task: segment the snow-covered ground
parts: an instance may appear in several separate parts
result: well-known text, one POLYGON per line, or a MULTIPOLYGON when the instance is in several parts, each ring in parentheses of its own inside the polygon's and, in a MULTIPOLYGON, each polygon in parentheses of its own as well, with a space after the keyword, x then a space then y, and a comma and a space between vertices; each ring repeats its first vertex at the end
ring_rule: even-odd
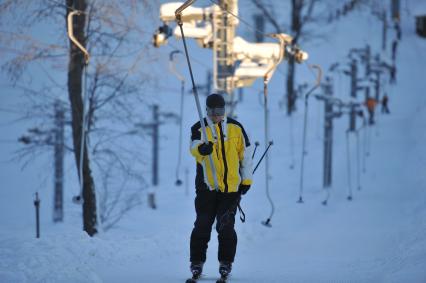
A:
MULTIPOLYGON (((237 220, 238 248, 230 282, 426 282, 426 151, 424 147, 426 140, 426 52, 426 40, 415 36, 413 13, 426 11, 425 1, 407 1, 410 13, 404 10, 402 25, 403 39, 399 46, 397 85, 387 88, 390 98, 390 115, 378 114, 376 125, 370 129, 370 155, 366 158, 365 171, 361 176, 361 189, 357 189, 355 166, 355 137, 351 136, 352 169, 351 176, 353 200, 347 201, 348 187, 345 130, 348 123, 348 116, 335 120, 333 185, 327 207, 321 204, 327 194, 322 188, 322 102, 310 100, 304 191, 304 204, 297 203, 299 188, 303 105, 299 100, 298 111, 294 117, 294 153, 289 152, 289 119, 279 105, 283 83, 283 76, 277 72, 271 83, 271 136, 274 141, 270 157, 270 192, 275 204, 275 210, 270 229, 260 224, 269 216, 270 208, 265 193, 265 173, 262 165, 256 173, 253 187, 241 202, 248 220, 243 224, 237 220), (290 169, 292 153, 295 157, 295 169, 290 169)), ((115 228, 91 238, 81 231, 81 210, 69 201, 65 204, 65 223, 51 224, 50 181, 35 181, 40 168, 28 169, 15 178, 18 164, 1 164, 2 184, 0 191, 0 282, 182 282, 189 276, 189 239, 195 215, 193 204, 194 192, 192 187, 195 167, 188 152, 184 151, 184 168, 189 168, 188 185, 174 187, 177 136, 175 124, 162 127, 160 185, 157 190, 158 210, 150 210, 146 205, 132 211, 115 228), (41 191, 41 239, 35 239, 33 196, 34 186, 41 191)), ((326 69, 331 63, 342 60, 350 47, 363 47, 368 41, 376 53, 380 45, 380 23, 364 11, 355 13, 340 21, 327 41, 304 47, 310 52, 311 63, 320 63, 326 69), (350 36, 346 31, 348 26, 353 26, 350 36)), ((258 140, 263 143, 263 110, 256 90, 262 87, 256 84, 253 90, 245 92, 244 102, 238 107, 238 117, 248 130, 253 141, 258 140)), ((213 282, 218 273, 216 232, 212 232, 203 280, 213 282)), ((336 78, 335 95, 343 99, 349 98, 346 78, 336 78)), ((162 92, 159 98, 165 107, 174 108, 178 100, 176 95, 162 92)), ((193 110, 185 114, 186 134, 197 117, 193 110)), ((193 99, 187 95, 185 109, 194 109, 193 99)), ((73 192, 67 191, 65 200, 70 200, 73 192)), ((169 81, 178 87, 178 82, 171 77, 169 81)), ((37 166, 46 166, 47 161, 40 161, 37 166)), ((17 134, 13 129, 8 129, 10 135, 17 134)), ((1 155, 8 153, 3 149, 1 155)))

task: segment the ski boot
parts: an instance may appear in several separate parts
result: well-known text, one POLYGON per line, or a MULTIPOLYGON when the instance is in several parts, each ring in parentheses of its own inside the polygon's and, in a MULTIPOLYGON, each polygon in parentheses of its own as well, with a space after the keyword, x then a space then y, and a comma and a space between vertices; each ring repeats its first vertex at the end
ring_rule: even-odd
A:
POLYGON ((221 278, 216 281, 218 283, 223 283, 227 282, 227 279, 230 273, 231 273, 232 267, 232 263, 230 262, 220 262, 219 271, 221 278))
POLYGON ((190 266, 190 270, 192 274, 192 278, 190 278, 185 282, 188 283, 195 283, 197 279, 201 276, 204 262, 192 262, 190 266))

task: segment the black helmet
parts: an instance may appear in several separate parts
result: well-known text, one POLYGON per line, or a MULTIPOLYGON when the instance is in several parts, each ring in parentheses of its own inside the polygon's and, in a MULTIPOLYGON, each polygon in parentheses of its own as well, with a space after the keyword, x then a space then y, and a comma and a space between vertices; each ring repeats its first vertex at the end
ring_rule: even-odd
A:
POLYGON ((223 116, 225 113, 225 101, 222 95, 214 93, 208 96, 206 100, 206 106, 207 114, 210 116, 223 116))

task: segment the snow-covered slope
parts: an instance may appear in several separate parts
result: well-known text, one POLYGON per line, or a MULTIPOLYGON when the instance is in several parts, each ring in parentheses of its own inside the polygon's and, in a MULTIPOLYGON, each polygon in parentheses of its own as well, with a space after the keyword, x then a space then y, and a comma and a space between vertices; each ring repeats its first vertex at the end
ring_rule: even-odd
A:
MULTIPOLYGON (((327 195, 322 186, 321 102, 310 100, 304 194, 305 204, 296 203, 299 188, 303 106, 301 102, 293 119, 295 168, 291 171, 292 154, 289 148, 289 119, 279 105, 283 85, 282 76, 278 72, 271 82, 271 136, 275 142, 271 150, 270 189, 276 207, 271 229, 260 224, 268 217, 270 209, 264 190, 265 177, 263 165, 256 173, 253 188, 243 199, 242 204, 248 220, 243 224, 237 220, 238 248, 231 282, 426 282, 426 152, 424 145, 426 138, 426 79, 426 40, 415 36, 413 14, 419 9, 426 9, 426 4, 419 1, 407 1, 411 10, 404 12, 402 25, 403 39, 399 46, 397 85, 388 89, 391 115, 378 114, 377 123, 370 131, 370 156, 366 158, 366 172, 361 175, 361 189, 357 190, 353 159, 352 177, 353 201, 347 201, 348 187, 345 130, 348 123, 346 116, 335 121, 334 163, 333 182, 327 207, 320 204, 327 195)), ((0 282, 183 282, 188 275, 189 239, 195 214, 193 206, 193 161, 185 150, 183 165, 190 169, 187 186, 189 193, 185 194, 185 186, 174 187, 177 134, 175 125, 167 125, 162 128, 163 133, 174 133, 161 141, 161 185, 157 190, 158 209, 154 211, 144 206, 128 214, 114 229, 91 238, 81 231, 80 211, 72 204, 66 203, 64 224, 50 224, 50 194, 46 188, 42 196, 42 239, 34 239, 32 194, 16 187, 25 183, 21 180, 10 181, 0 188, 0 282)), ((349 47, 362 47, 369 41, 375 53, 380 45, 380 24, 364 11, 355 13, 340 21, 327 41, 306 47, 311 52, 311 63, 319 63, 325 67, 343 58, 349 47), (347 34, 347 26, 360 27, 351 29, 351 35, 347 34), (332 53, 331 46, 338 50, 332 53)), ((244 102, 238 107, 238 115, 253 139, 263 142, 263 110, 256 90, 262 87, 256 84, 253 89, 245 92, 244 102)), ((217 239, 213 231, 204 272, 206 282, 217 276, 217 239)), ((158 99, 167 108, 176 108, 178 97, 164 91, 158 99)), ((337 77, 336 96, 345 99, 350 95, 337 77)), ((189 127, 197 118, 193 110, 185 114, 185 125, 188 134, 189 127)), ((194 109, 193 99, 187 96, 185 109, 194 109)), ((300 75, 305 75, 308 81, 313 79, 302 65, 300 75)), ((350 142, 351 150, 355 154, 355 140, 352 135, 350 142)), ((7 169, 17 168, 17 164, 8 164, 7 169)), ((179 82, 169 79, 177 88, 179 82)))

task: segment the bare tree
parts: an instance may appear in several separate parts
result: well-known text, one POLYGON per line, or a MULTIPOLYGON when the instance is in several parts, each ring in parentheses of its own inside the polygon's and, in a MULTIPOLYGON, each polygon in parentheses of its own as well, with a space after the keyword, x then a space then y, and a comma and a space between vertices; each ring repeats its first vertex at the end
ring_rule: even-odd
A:
MULTIPOLYGON (((313 17, 315 6, 319 1, 317 0, 291 0, 290 27, 288 28, 278 22, 278 18, 271 12, 277 9, 268 9, 263 1, 264 0, 252 0, 252 2, 260 12, 264 15, 266 19, 274 28, 276 33, 280 33, 290 29, 290 34, 293 38, 293 44, 297 45, 304 33, 307 25, 315 21, 313 17)), ((296 94, 295 91, 295 77, 296 63, 293 57, 288 58, 288 69, 286 82, 287 98, 287 114, 290 115, 295 109, 296 94)))
MULTIPOLYGON (((155 81, 153 76, 142 68, 144 64, 152 63, 154 56, 150 56, 150 34, 144 32, 140 25, 147 23, 137 15, 144 9, 145 20, 155 4, 150 1, 127 0, 118 2, 110 0, 101 1, 69 0, 62 2, 47 0, 32 2, 7 0, 0 4, 0 49, 2 70, 9 75, 11 84, 15 88, 21 90, 27 104, 22 112, 21 119, 31 119, 46 127, 52 117, 46 114, 52 112, 54 101, 59 97, 70 112, 68 117, 71 128, 71 145, 67 147, 74 154, 77 170, 79 166, 83 105, 82 94, 86 90, 89 97, 88 114, 88 130, 83 159, 83 228, 90 235, 97 233, 97 214, 95 186, 95 180, 103 180, 97 184, 103 188, 100 200, 100 218, 106 228, 110 227, 120 219, 124 212, 141 203, 137 195, 146 184, 142 169, 145 163, 141 145, 146 137, 140 132, 135 130, 135 125, 145 117, 140 115, 147 103, 142 93, 148 82, 155 81), (72 44, 68 44, 64 20, 73 9, 84 12, 74 19, 74 33, 79 42, 86 46, 92 56, 87 72, 87 87, 83 90, 84 68, 83 54, 72 44), (41 74, 34 75, 34 69, 41 70, 41 74), (68 93, 68 99, 63 98, 62 93, 68 93), (122 188, 126 183, 126 191, 122 188)), ((29 153, 35 148, 41 151, 50 145, 46 139, 35 139, 27 135, 20 141, 27 145, 18 155, 22 157, 29 153)))
MULTIPOLYGON (((83 229, 91 236, 97 233, 97 217, 96 196, 95 185, 92 176, 88 153, 86 140, 82 140, 81 136, 84 130, 83 124, 83 113, 84 109, 83 105, 82 92, 83 71, 85 67, 85 59, 83 54, 79 48, 71 42, 70 44, 68 74, 68 93, 71 110, 71 120, 74 154, 78 171, 83 173, 79 177, 82 183, 82 189, 81 196, 83 200, 83 229), (81 155, 84 160, 80 163, 81 155), (80 154, 83 149, 83 155, 80 154), (83 166, 82 170, 79 166, 83 166)), ((77 10, 83 12, 75 19, 74 30, 74 35, 78 41, 85 47, 87 42, 85 34, 86 12, 87 4, 85 0, 66 0, 66 20, 71 10, 77 10)))
MULTIPOLYGON (((279 17, 275 14, 281 10, 275 6, 277 6, 284 3, 274 4, 267 0, 250 0, 271 25, 274 29, 276 33, 287 32, 293 37, 293 44, 301 44, 305 43, 309 40, 323 38, 324 36, 319 29, 318 26, 330 23, 346 15, 359 6, 364 6, 370 0, 347 0, 343 1, 331 0, 290 0, 290 15, 288 23, 282 23, 279 21, 282 17, 282 12, 279 17)), ((288 69, 286 81, 286 90, 287 114, 290 115, 295 109, 295 105, 297 94, 295 83, 296 64, 294 58, 289 58, 288 65, 288 69)))

